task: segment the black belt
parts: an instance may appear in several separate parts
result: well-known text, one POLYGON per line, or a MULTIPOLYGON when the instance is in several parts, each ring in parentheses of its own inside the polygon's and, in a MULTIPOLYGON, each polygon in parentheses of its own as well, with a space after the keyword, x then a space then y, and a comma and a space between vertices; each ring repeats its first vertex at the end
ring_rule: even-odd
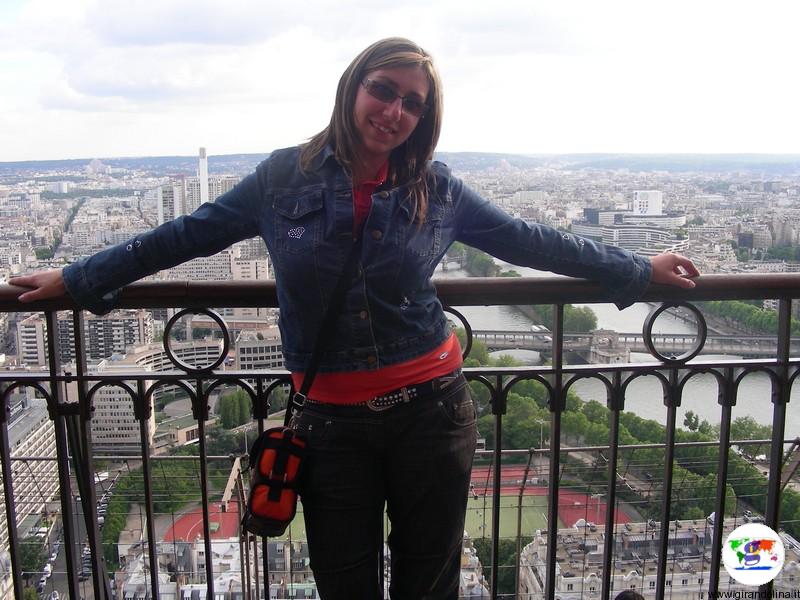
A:
MULTIPOLYGON (((462 372, 459 368, 447 374, 422 383, 402 387, 369 400, 347 406, 365 406, 373 411, 381 412, 399 404, 404 404, 428 396, 449 386, 461 376, 462 372)), ((330 403, 321 403, 308 397, 305 403, 334 405, 330 403)))

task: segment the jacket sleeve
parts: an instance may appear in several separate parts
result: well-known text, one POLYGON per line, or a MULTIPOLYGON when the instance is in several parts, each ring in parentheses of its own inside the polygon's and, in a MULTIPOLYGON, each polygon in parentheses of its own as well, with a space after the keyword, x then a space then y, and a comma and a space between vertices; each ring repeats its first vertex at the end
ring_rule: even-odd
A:
POLYGON ((69 294, 77 303, 94 313, 103 315, 114 308, 121 287, 158 271, 166 269, 200 256, 210 256, 241 240, 256 236, 259 232, 258 226, 263 209, 264 186, 268 159, 232 189, 212 203, 204 203, 192 214, 179 217, 154 229, 138 235, 126 242, 101 251, 67 266, 63 271, 64 283, 69 294))
POLYGON ((574 277, 585 278, 599 282, 620 310, 634 303, 648 287, 652 269, 649 259, 621 248, 603 244, 539 224, 530 224, 512 217, 471 190, 458 178, 452 177, 449 184, 456 217, 456 239, 509 263, 574 277))

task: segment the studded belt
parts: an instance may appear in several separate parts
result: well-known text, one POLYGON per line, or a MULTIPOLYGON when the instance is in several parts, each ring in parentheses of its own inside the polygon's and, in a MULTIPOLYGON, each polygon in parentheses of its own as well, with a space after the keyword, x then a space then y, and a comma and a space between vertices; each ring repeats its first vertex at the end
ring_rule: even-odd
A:
MULTIPOLYGON (((365 406, 371 410, 377 412, 385 411, 397 405, 408 403, 421 398, 428 396, 449 386, 460 377, 462 372, 460 368, 447 374, 422 383, 402 387, 377 397, 349 406, 365 406)), ((308 397, 305 403, 316 404, 321 404, 308 397)))

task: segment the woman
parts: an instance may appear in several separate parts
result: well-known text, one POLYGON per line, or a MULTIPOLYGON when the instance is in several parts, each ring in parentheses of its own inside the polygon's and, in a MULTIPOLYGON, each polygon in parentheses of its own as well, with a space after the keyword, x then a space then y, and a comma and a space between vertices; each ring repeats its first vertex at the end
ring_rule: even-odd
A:
POLYGON ((298 388, 332 291, 354 239, 361 238, 360 260, 320 369, 297 427, 306 435, 311 452, 302 495, 312 568, 322 598, 378 598, 380 587, 380 551, 384 502, 390 519, 391 593, 393 598, 457 598, 461 546, 471 464, 476 442, 475 411, 461 370, 461 352, 430 281, 435 267, 453 241, 462 241, 509 262, 600 281, 621 308, 635 301, 651 281, 689 288, 697 271, 690 260, 670 253, 648 259, 547 228, 516 221, 471 191, 442 164, 430 162, 440 132, 442 112, 441 83, 429 55, 409 40, 392 38, 378 41, 359 54, 342 75, 330 124, 302 147, 276 151, 232 191, 192 213, 65 268, 14 279, 12 283, 35 288, 19 297, 26 302, 67 293, 94 313, 111 310, 118 288, 139 278, 197 256, 213 254, 241 239, 262 235, 275 266, 285 362, 298 388))

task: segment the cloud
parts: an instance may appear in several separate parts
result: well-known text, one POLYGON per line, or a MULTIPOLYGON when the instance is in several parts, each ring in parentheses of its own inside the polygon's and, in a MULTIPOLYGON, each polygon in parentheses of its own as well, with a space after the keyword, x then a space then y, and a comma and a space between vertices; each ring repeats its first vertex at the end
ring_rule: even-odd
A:
POLYGON ((265 41, 279 33, 292 28, 300 14, 299 8, 292 8, 304 3, 282 2, 268 2, 249 0, 229 0, 223 3, 212 0, 178 0, 154 2, 143 2, 135 0, 123 0, 115 2, 98 1, 86 13, 85 26, 101 43, 113 46, 153 46, 173 44, 199 44, 244 46, 265 41))
POLYGON ((124 155, 135 146, 138 152, 180 151, 182 145, 261 151, 296 142, 320 129, 329 118, 338 77, 354 55, 374 40, 395 34, 412 38, 433 54, 442 73, 446 104, 442 150, 510 150, 530 152, 597 150, 730 149, 774 150, 794 147, 800 137, 792 103, 800 92, 800 83, 793 75, 800 42, 793 29, 800 18, 800 4, 676 0, 659 4, 631 0, 535 2, 527 0, 470 1, 466 0, 313 0, 301 1, 251 0, 24 0, 0 22, 0 111, 26 126, 3 131, 27 139, 7 145, 11 153, 43 143, 41 155, 52 156, 52 148, 81 144, 124 155))

